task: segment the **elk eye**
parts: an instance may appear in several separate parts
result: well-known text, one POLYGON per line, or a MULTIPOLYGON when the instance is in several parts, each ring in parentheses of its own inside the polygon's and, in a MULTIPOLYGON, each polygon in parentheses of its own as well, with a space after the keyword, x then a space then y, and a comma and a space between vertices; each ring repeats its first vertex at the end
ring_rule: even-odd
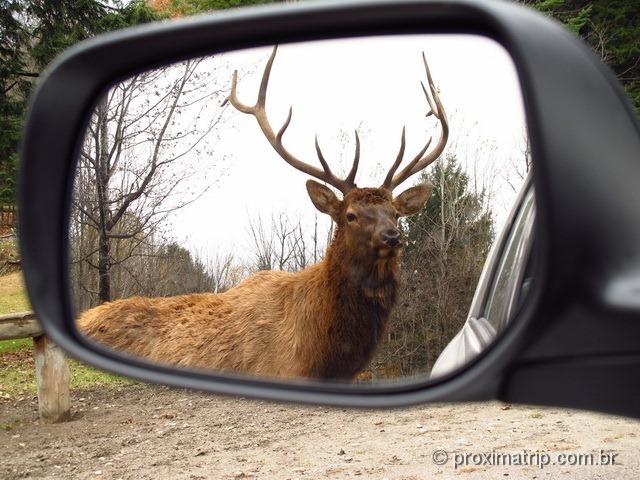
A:
POLYGON ((346 218, 348 222, 352 222, 356 220, 356 215, 352 213, 347 213, 346 218))

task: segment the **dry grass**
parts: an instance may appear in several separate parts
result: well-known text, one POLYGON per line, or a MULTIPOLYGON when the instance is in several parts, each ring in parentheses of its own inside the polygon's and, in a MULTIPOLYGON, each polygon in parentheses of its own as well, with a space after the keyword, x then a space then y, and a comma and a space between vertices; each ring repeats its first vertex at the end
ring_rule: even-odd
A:
POLYGON ((31 308, 26 292, 21 271, 8 274, 0 276, 0 315, 4 314, 31 310, 31 308))
MULTIPOLYGON (((0 398, 17 398, 27 395, 34 395, 36 391, 35 380, 35 368, 33 358, 33 343, 31 338, 0 341, 0 398)), ((0 315, 11 313, 31 310, 24 284, 22 274, 20 271, 0 276, 0 315)), ((84 388, 109 384, 125 385, 132 382, 124 378, 97 370, 70 359, 69 364, 71 372, 71 389, 84 388)))

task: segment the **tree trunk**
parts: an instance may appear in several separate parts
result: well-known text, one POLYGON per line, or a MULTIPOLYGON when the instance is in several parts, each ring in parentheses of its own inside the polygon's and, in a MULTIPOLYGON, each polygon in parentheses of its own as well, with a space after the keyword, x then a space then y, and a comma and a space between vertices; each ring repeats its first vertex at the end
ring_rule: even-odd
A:
POLYGON ((99 248, 98 253, 99 297, 100 303, 111 301, 110 274, 110 250, 109 239, 107 235, 108 230, 113 226, 108 224, 111 220, 111 213, 108 206, 109 198, 109 142, 106 97, 98 105, 97 113, 100 139, 99 146, 99 154, 98 161, 96 165, 97 188, 99 208, 99 248))
POLYGON ((101 233, 99 243, 99 260, 98 264, 99 282, 99 299, 101 303, 107 302, 111 300, 109 253, 109 241, 107 237, 101 233))

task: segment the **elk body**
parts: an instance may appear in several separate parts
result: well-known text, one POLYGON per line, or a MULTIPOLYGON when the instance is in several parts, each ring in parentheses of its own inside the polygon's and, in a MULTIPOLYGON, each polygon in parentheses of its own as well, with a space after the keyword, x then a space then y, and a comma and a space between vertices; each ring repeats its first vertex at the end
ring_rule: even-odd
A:
POLYGON ((159 298, 135 297, 106 303, 83 313, 79 320, 79 329, 90 338, 111 348, 166 364, 246 373, 275 377, 303 377, 327 379, 351 379, 369 362, 384 334, 389 316, 395 303, 399 280, 399 256, 403 242, 397 223, 398 218, 418 212, 431 194, 431 185, 421 184, 410 188, 394 198, 391 193, 395 187, 430 164, 442 153, 448 137, 447 118, 423 56, 429 89, 422 85, 430 110, 427 116, 434 115, 443 127, 438 143, 428 154, 431 139, 402 170, 397 172, 404 157, 405 133, 403 128, 400 150, 382 185, 377 188, 358 188, 354 182, 359 160, 359 139, 356 131, 356 152, 352 168, 345 179, 338 178, 331 171, 316 140, 316 149, 322 170, 300 160, 285 149, 282 138, 291 120, 292 110, 277 134, 270 125, 265 109, 267 87, 277 48, 274 49, 264 71, 256 104, 251 107, 240 102, 236 95, 237 71, 233 74, 231 91, 228 101, 241 112, 255 116, 262 131, 278 154, 291 166, 336 188, 344 195, 341 201, 329 187, 310 179, 306 185, 310 198, 317 209, 329 215, 336 224, 335 233, 322 261, 298 272, 264 271, 256 273, 234 288, 219 294, 198 294, 159 298))

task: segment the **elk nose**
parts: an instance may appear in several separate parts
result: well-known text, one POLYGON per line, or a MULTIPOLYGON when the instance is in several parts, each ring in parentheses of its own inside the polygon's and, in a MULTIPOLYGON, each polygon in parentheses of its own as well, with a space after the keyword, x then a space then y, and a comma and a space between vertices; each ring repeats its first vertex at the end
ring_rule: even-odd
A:
POLYGON ((388 246, 393 247, 399 245, 400 233, 397 229, 388 229, 382 233, 382 239, 388 246))

